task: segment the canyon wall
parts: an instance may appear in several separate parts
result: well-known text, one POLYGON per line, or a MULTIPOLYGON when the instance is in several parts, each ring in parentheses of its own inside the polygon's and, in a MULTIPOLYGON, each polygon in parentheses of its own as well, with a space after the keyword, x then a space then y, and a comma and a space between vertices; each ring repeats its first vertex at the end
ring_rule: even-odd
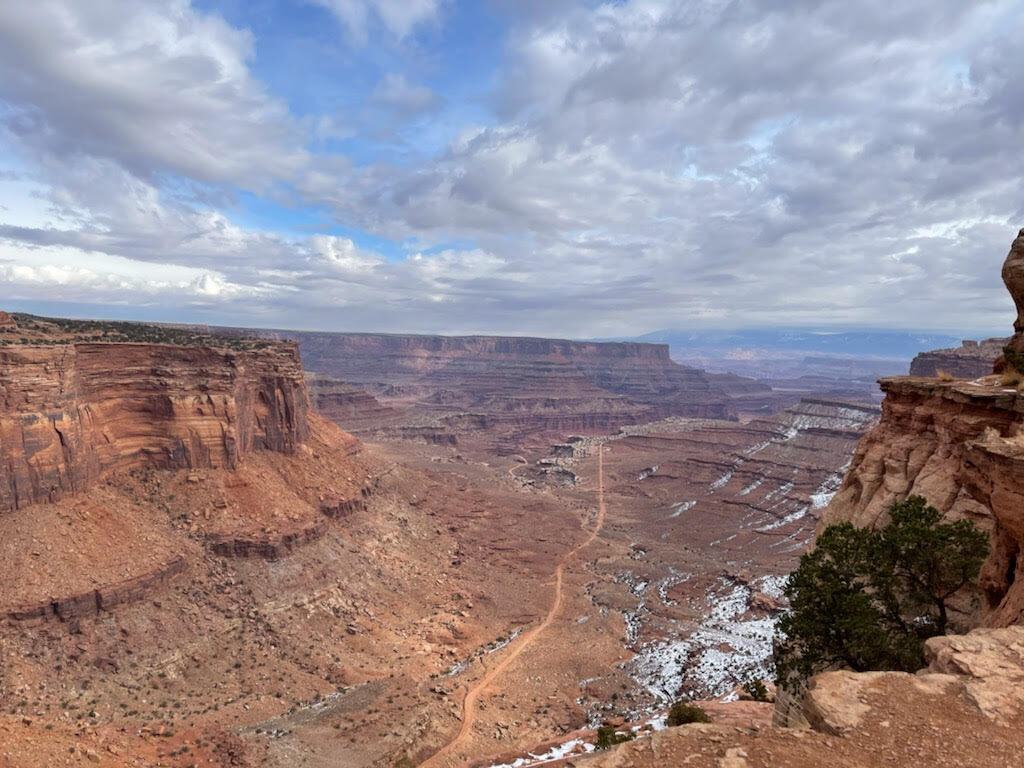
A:
POLYGON ((1024 623, 1024 462, 1024 390, 1019 382, 1024 374, 1018 368, 1024 341, 1024 230, 1020 232, 1011 247, 1001 274, 1018 310, 1012 339, 986 341, 977 349, 967 342, 962 350, 940 350, 947 357, 974 358, 1005 349, 1007 354, 994 362, 1001 375, 983 375, 992 371, 991 362, 972 371, 974 380, 957 382, 917 377, 889 378, 880 382, 885 395, 879 425, 861 441, 844 482, 822 519, 823 525, 849 520, 862 527, 884 524, 890 505, 911 495, 920 495, 951 519, 968 519, 990 534, 990 553, 980 573, 978 588, 985 601, 983 606, 959 606, 970 621, 980 620, 993 627, 1024 623))
POLYGON ((911 363, 910 376, 935 377, 942 372, 961 379, 974 379, 991 373, 995 362, 1002 353, 1009 340, 1004 338, 992 338, 979 341, 965 340, 959 348, 933 350, 918 354, 911 363))
POLYGON ((886 394, 879 425, 860 443, 842 486, 823 517, 823 525, 844 521, 867 527, 885 523, 888 506, 913 494, 921 495, 951 519, 968 519, 990 534, 991 553, 981 572, 980 585, 984 599, 979 618, 988 625, 1003 626, 1024 621, 1024 580, 1019 578, 1024 561, 1024 452, 1024 399, 1016 390, 911 378, 883 379, 881 385, 886 394))
POLYGON ((269 343, 257 351, 165 344, 67 343, 69 344, 0 346, 0 512, 58 499, 91 486, 104 472, 144 466, 163 468, 234 468, 242 455, 259 448, 290 454, 308 437, 308 399, 296 344, 269 343))
POLYGON ((339 378, 379 396, 387 406, 401 402, 431 407, 440 412, 473 412, 523 422, 529 414, 547 413, 570 419, 566 424, 581 425, 600 422, 602 428, 672 415, 717 418, 736 418, 735 399, 764 397, 771 389, 754 381, 731 375, 712 375, 671 361, 666 344, 580 342, 554 339, 474 336, 458 337, 376 334, 270 332, 271 336, 298 340, 306 369, 339 378))

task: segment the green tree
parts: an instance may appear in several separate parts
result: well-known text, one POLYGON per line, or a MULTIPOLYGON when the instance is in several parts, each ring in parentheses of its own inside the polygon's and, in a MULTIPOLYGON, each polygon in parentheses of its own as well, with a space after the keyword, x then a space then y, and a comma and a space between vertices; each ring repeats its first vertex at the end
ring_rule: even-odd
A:
POLYGON ((844 665, 857 671, 878 670, 914 671, 923 666, 923 643, 926 638, 948 631, 948 600, 975 579, 988 552, 987 536, 965 521, 943 523, 939 512, 918 495, 891 507, 889 523, 881 530, 859 529, 848 523, 826 527, 813 550, 802 555, 798 568, 791 574, 785 589, 791 609, 780 619, 775 654, 777 681, 782 686, 795 677, 802 680, 823 669, 844 665))
POLYGON ((934 625, 931 634, 945 634, 949 625, 948 600, 975 579, 988 553, 988 537, 966 520, 941 523, 941 513, 918 495, 890 508, 890 523, 875 538, 875 587, 905 616, 934 625))

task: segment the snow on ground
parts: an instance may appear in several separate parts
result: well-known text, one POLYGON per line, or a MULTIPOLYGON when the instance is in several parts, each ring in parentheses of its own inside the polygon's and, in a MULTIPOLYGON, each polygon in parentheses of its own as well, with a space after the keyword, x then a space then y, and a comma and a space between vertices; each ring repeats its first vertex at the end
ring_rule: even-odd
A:
POLYGON ((797 521, 805 517, 810 508, 808 505, 800 505, 795 510, 784 516, 772 522, 758 528, 757 532, 764 532, 774 530, 797 521))
POLYGON ((748 495, 762 485, 766 478, 767 477, 762 474, 755 477, 751 484, 742 489, 738 494, 740 496, 744 496, 748 495))
POLYGON ((709 486, 709 492, 713 492, 724 487, 730 481, 734 474, 735 470, 734 468, 728 470, 720 477, 714 481, 709 486))
POLYGON ((750 585, 734 582, 722 577, 706 592, 705 599, 711 609, 695 630, 686 638, 657 641, 639 648, 634 658, 626 666, 636 681, 662 704, 687 696, 694 698, 709 698, 722 696, 736 686, 756 677, 765 678, 770 676, 770 659, 776 619, 772 617, 744 618, 749 609, 749 602, 755 590, 779 593, 779 577, 766 577, 750 585))
POLYGON ((638 481, 642 481, 653 475, 657 472, 661 465, 654 465, 653 467, 647 468, 641 471, 638 476, 638 481))
POLYGON ((586 753, 594 752, 595 746, 580 739, 574 739, 563 744, 553 747, 545 753, 538 754, 528 753, 528 757, 519 758, 511 763, 497 764, 490 766, 490 768, 525 768, 566 758, 579 749, 586 753))
POLYGON ((661 580, 658 585, 658 595, 663 605, 667 607, 677 605, 677 601, 673 600, 668 597, 668 591, 672 588, 689 580, 693 574, 679 572, 675 568, 669 567, 670 575, 661 580))
POLYGON ((694 507, 697 503, 697 501, 685 501, 676 503, 670 506, 674 511, 668 516, 671 518, 679 517, 682 513, 687 511, 694 507))
POLYGON ((828 506, 832 499, 836 494, 842 483, 844 477, 853 460, 848 460, 839 470, 827 477, 810 497, 813 509, 822 509, 828 506))

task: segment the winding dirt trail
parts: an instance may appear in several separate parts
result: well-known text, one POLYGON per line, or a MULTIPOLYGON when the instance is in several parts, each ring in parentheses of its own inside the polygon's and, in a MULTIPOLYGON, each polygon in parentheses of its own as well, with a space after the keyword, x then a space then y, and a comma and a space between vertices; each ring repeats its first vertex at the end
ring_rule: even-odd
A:
POLYGON ((472 687, 468 690, 463 701, 462 725, 455 737, 424 762, 420 764, 420 768, 429 768, 440 765, 470 739, 476 716, 476 703, 481 694, 528 648, 532 645, 541 633, 552 624, 560 610, 563 598, 563 576, 566 565, 572 558, 596 540, 604 524, 606 509, 604 495, 603 445, 598 445, 598 517, 595 526, 586 539, 563 556, 555 571, 555 586, 554 599, 548 613, 540 624, 524 634, 522 639, 504 659, 489 671, 472 687))

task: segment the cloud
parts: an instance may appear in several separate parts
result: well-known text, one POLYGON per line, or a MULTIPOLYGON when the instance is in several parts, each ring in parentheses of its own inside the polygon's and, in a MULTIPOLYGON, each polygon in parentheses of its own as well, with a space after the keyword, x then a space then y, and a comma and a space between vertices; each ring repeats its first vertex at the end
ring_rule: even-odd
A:
POLYGON ((455 85, 436 75, 451 52, 401 42, 427 24, 459 12, 434 0, 320 0, 366 45, 358 59, 373 60, 349 97, 363 107, 297 116, 254 75, 254 36, 186 3, 41 2, 0 11, 0 149, 25 160, 5 189, 32 190, 33 216, 0 210, 0 284, 19 296, 101 301, 194 303, 237 324, 391 330, 520 332, 549 335, 618 335, 670 326, 834 323, 990 330, 1008 326, 1013 308, 998 279, 999 264, 1022 219, 1024 64, 1008 37, 1021 2, 778 0, 764 3, 646 0, 615 2, 489 3, 506 25, 498 70, 455 85), (329 219, 338 227, 322 232, 247 222, 239 212, 239 189, 329 219), (305 148, 307 139, 365 144, 359 158, 305 148), (453 136, 441 152, 423 136, 427 128, 453 136), (367 41, 382 30, 392 40, 383 53, 367 41), (400 134, 394 124, 425 115, 400 134))
POLYGON ((344 25, 355 40, 363 45, 367 42, 369 25, 375 21, 379 23, 392 35, 400 41, 408 36, 414 28, 422 24, 436 19, 440 8, 440 0, 312 0, 317 4, 327 9, 344 25))
POLYGON ((51 167, 77 164, 84 158, 110 161, 141 178, 150 179, 161 173, 175 173, 203 183, 233 183, 259 189, 292 175, 306 163, 302 133, 282 103, 271 97, 247 69, 254 48, 251 35, 228 25, 217 16, 196 11, 184 0, 156 3, 122 3, 110 0, 82 3, 42 0, 28 4, 0 4, 0 95, 6 107, 2 123, 5 139, 51 167))
POLYGON ((397 115, 404 119, 435 109, 440 105, 441 101, 438 95, 428 87, 411 85, 402 74, 388 73, 376 86, 371 96, 371 101, 376 104, 393 109, 397 115))

